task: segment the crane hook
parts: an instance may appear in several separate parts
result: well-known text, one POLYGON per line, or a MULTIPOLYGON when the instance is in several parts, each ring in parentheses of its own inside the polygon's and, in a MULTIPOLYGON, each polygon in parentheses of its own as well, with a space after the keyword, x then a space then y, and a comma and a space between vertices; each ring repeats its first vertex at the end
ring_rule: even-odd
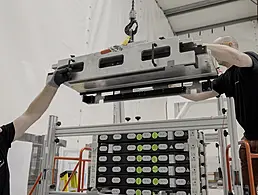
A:
POLYGON ((136 1, 132 0, 132 6, 131 10, 129 14, 129 18, 130 22, 129 23, 125 28, 125 30, 124 30, 127 35, 130 36, 130 41, 128 42, 133 42, 134 40, 134 35, 137 33, 138 29, 138 23, 136 19, 136 12, 134 8, 135 2, 136 1), (135 27, 133 30, 134 25, 135 27))

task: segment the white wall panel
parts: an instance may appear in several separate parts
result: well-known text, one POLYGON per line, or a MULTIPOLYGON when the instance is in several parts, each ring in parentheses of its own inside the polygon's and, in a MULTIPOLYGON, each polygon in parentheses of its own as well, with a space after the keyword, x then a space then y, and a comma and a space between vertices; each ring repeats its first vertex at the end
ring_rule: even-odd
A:
MULTIPOLYGON (((26 0, 22 2, 6 1, 1 3, 1 14, 0 21, 2 25, 0 40, 1 44, 0 49, 2 59, 0 63, 2 69, 1 84, 1 97, 0 108, 4 111, 0 118, 0 123, 6 123, 12 120, 23 112, 34 98, 40 91, 44 85, 46 75, 52 64, 62 58, 67 57, 71 54, 79 55, 100 50, 114 44, 119 44, 125 39, 124 28, 129 21, 128 16, 131 5, 131 0, 122 1, 116 0, 96 0, 82 1, 76 0, 38 1, 26 0)), ((112 122, 112 104, 92 106, 88 106, 81 103, 81 97, 73 91, 65 87, 61 87, 50 108, 41 120, 28 131, 35 133, 42 133, 46 132, 48 114, 54 114, 59 116, 64 125, 75 125, 80 123, 91 124, 112 122), (80 114, 82 119, 80 122, 80 114)), ((138 40, 151 40, 163 36, 167 37, 172 35, 168 22, 163 13, 157 5, 155 1, 143 0, 141 1, 136 1, 136 7, 139 24, 139 32, 135 38, 138 40)))
MULTIPOLYGON (((15 1, 11 0, 9 1, 0 1, 0 22, 1 26, 0 35, 0 50, 1 56, 0 65, 1 69, 0 86, 1 95, 0 104, 0 124, 8 123, 23 113, 27 107, 44 86, 47 73, 51 69, 51 64, 56 63, 60 59, 69 57, 70 54, 80 55, 97 51, 112 45, 121 43, 125 39, 124 28, 128 23, 129 12, 131 8, 131 0, 89 0, 85 1, 77 0, 54 0, 39 1, 31 0, 15 1)), ((94 124, 113 123, 112 114, 113 108, 112 104, 93 105, 89 106, 82 103, 81 98, 77 93, 66 87, 61 87, 58 92, 54 100, 46 114, 34 125, 29 130, 29 132, 39 134, 46 133, 49 114, 57 115, 64 126, 94 124)), ((138 40, 151 40, 156 39, 161 36, 172 36, 172 32, 165 16, 154 0, 141 0, 136 2, 136 8, 139 25, 139 32, 135 38, 138 40)), ((137 114, 142 115, 143 120, 151 120, 164 118, 165 103, 165 99, 160 100, 146 101, 141 103, 137 114)), ((69 138, 70 142, 69 148, 81 147, 90 141, 90 138, 69 138)), ((21 154, 26 151, 26 148, 20 147, 11 149, 11 170, 15 170, 16 162, 13 156, 17 153, 21 154)), ((127 103, 126 107, 128 115, 133 116, 136 112, 134 108, 139 104, 131 103, 127 103)), ((25 175, 20 176, 14 173, 11 177, 16 177, 17 181, 25 175)), ((19 195, 24 195, 27 193, 19 193, 19 195)), ((18 195, 16 192, 11 195, 18 195)), ((26 184, 24 187, 26 191, 26 184)))

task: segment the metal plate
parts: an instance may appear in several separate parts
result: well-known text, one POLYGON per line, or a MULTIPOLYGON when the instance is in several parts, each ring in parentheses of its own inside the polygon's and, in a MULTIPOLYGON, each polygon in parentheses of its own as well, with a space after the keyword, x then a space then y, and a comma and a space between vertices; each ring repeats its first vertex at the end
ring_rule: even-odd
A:
MULTIPOLYGON (((171 82, 181 82, 185 80, 200 80, 207 77, 213 78, 217 76, 217 73, 213 58, 207 53, 198 54, 193 50, 186 50, 183 52, 180 51, 180 41, 178 37, 172 37, 172 38, 148 42, 139 43, 131 46, 123 46, 121 51, 102 54, 99 52, 82 56, 76 57, 73 59, 77 62, 84 62, 84 67, 82 71, 73 73, 73 79, 65 84, 80 93, 92 93, 112 91, 116 90, 120 91, 126 88, 148 86, 171 82), (151 49, 153 43, 157 44, 158 49, 166 46, 170 47, 170 55, 164 57, 160 57, 154 60, 156 67, 150 59, 144 61, 142 56, 145 51, 151 49), (100 68, 101 61, 105 60, 111 58, 118 59, 118 66, 111 63, 109 67, 100 68), (123 56, 122 62, 119 56, 123 56)), ((53 66, 55 68, 58 66, 62 66, 67 64, 69 59, 59 60, 58 64, 53 66)))

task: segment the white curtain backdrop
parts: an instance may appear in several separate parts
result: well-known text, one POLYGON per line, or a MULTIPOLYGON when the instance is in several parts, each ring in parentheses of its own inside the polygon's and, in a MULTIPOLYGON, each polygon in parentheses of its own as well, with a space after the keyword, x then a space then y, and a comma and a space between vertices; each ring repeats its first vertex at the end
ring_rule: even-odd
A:
MULTIPOLYGON (((125 39, 124 28, 129 21, 128 17, 131 6, 131 0, 46 0, 42 1, 36 0, 26 0, 18 1, 10 0, 6 1, 2 0, 0 3, 0 53, 1 57, 0 62, 1 71, 0 80, 1 83, 0 88, 1 93, 0 100, 0 124, 8 123, 23 113, 29 104, 41 90, 44 86, 47 73, 51 68, 51 65, 60 59, 69 57, 70 54, 81 55, 87 53, 94 52, 115 44, 119 44, 125 39)), ((39 134, 46 133, 49 114, 57 115, 64 125, 95 124, 108 123, 112 123, 112 104, 108 104, 88 106, 81 102, 81 98, 77 93, 66 87, 61 87, 50 108, 37 124, 33 125, 29 130, 30 133, 39 134)), ((152 40, 162 36, 168 37, 173 35, 167 20, 162 12, 154 0, 136 0, 136 4, 137 18, 139 22, 139 31, 135 40, 152 40)), ((31 157, 26 147, 16 147, 11 150, 10 160, 11 162, 11 171, 12 195, 23 195, 20 189, 16 189, 14 184, 23 180, 27 180, 27 174, 24 174, 24 170, 28 170, 28 166, 21 166, 18 155, 15 153, 23 154, 25 159, 31 157), (14 168, 20 165, 20 169, 14 168)), ((166 98, 145 101, 141 101, 141 105, 137 111, 146 120, 161 119, 165 119, 165 106, 166 98)), ((127 115, 134 116, 136 112, 136 103, 127 103, 126 108, 127 115)), ((23 186, 25 190, 28 186, 23 186)))
MULTIPOLYGON (((85 1, 79 0, 49 0, 43 1, 31 0, 15 1, 12 0, 8 1, 1 1, 0 8, 0 20, 1 24, 0 37, 0 48, 1 58, 0 62, 1 72, 1 97, 0 106, 1 110, 0 123, 6 123, 12 120, 23 112, 34 98, 44 86, 47 72, 50 70, 52 64, 63 58, 69 57, 70 54, 80 55, 97 51, 112 45, 121 43, 125 39, 124 28, 129 21, 128 17, 131 6, 131 0, 89 0, 85 1)), ((83 123, 104 123, 113 121, 110 113, 112 109, 112 105, 91 106, 87 106, 81 103, 81 97, 73 91, 65 87, 62 87, 48 111, 40 121, 29 130, 29 132, 38 133, 42 133, 46 132, 48 115, 51 113, 59 116, 64 125, 73 125, 79 123, 80 110, 86 108, 83 112, 83 123)), ((168 22, 163 13, 157 5, 155 0, 136 0, 136 4, 137 18, 139 22, 139 32, 135 38, 138 40, 151 40, 163 36, 167 37, 172 35, 168 22)))

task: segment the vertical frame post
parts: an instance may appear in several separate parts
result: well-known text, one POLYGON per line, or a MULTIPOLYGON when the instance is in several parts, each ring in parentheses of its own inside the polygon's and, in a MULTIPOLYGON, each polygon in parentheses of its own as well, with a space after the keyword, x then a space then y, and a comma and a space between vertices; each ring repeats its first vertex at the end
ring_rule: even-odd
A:
POLYGON ((113 123, 115 124, 119 123, 123 123, 125 119, 124 108, 124 102, 116 102, 115 104, 114 102, 113 117, 113 123))
MULTIPOLYGON (((218 129, 218 139, 220 150, 220 159, 222 171, 223 183, 223 189, 224 195, 228 195, 228 188, 229 190, 228 182, 228 178, 226 164, 226 155, 227 139, 224 135, 224 130, 222 126, 222 129, 218 129)), ((222 109, 224 108, 224 101, 223 97, 219 97, 218 100, 218 114, 219 116, 223 115, 222 109)))
POLYGON ((91 160, 90 164, 91 168, 90 173, 90 187, 94 189, 96 188, 96 182, 97 184, 96 180, 97 168, 98 154, 97 156, 98 152, 98 135, 94 135, 92 139, 91 150, 91 160))
POLYGON ((42 176, 40 188, 39 193, 41 195, 45 195, 49 194, 51 183, 52 185, 52 170, 54 158, 56 151, 55 135, 57 123, 58 121, 58 117, 51 115, 49 118, 48 131, 47 135, 45 138, 44 142, 44 146, 43 159, 41 169, 43 173, 42 176))
MULTIPOLYGON (((199 146, 198 131, 196 130, 190 130, 189 133, 189 137, 188 141, 189 147, 190 167, 191 191, 191 195, 198 195, 201 193, 200 182, 200 161, 199 150, 199 146)), ((204 161, 204 158, 203 159, 204 161)))
POLYGON ((206 152, 206 148, 204 140, 204 133, 202 132, 198 132, 199 136, 199 148, 200 160, 200 169, 201 185, 201 189, 202 195, 207 195, 208 193, 208 186, 207 169, 207 163, 206 152))
POLYGON ((234 100, 231 96, 231 98, 227 98, 228 112, 227 110, 228 118, 228 132, 229 130, 232 158, 232 173, 233 185, 234 193, 238 195, 243 195, 243 188, 242 175, 240 162, 238 148, 238 138, 237 129, 236 116, 235 111, 234 100))

